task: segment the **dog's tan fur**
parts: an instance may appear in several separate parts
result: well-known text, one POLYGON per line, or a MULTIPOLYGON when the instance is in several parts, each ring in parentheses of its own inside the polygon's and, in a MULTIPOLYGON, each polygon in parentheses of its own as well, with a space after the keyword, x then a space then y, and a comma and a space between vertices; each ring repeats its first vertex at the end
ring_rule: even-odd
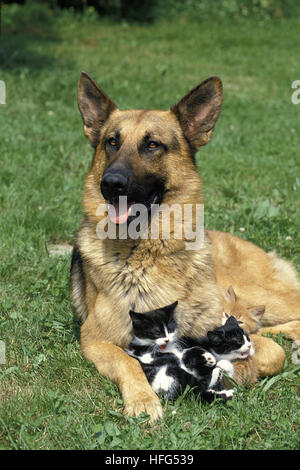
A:
POLYGON ((255 246, 229 234, 214 232, 207 232, 201 248, 197 251, 185 249, 185 240, 170 239, 146 240, 100 240, 96 234, 96 227, 103 217, 97 215, 98 205, 105 202, 99 188, 102 176, 108 164, 114 161, 124 164, 129 161, 136 178, 141 181, 148 172, 162 175, 166 181, 166 190, 163 202, 169 204, 202 204, 202 184, 193 159, 193 152, 210 140, 221 107, 222 95, 221 81, 215 77, 207 80, 193 90, 180 102, 168 111, 154 111, 140 110, 120 111, 87 74, 83 73, 79 82, 78 101, 84 124, 84 132, 95 149, 95 155, 85 183, 84 200, 85 216, 76 237, 71 277, 71 286, 73 301, 78 314, 84 321, 81 328, 81 346, 84 355, 94 363, 101 374, 105 375, 118 384, 124 399, 126 414, 137 415, 144 410, 153 420, 162 416, 162 408, 158 398, 151 388, 138 362, 123 351, 131 339, 130 309, 141 312, 161 307, 178 300, 177 319, 181 334, 198 336, 219 325, 222 308, 222 287, 233 285, 238 295, 256 304, 267 305, 264 321, 267 326, 296 321, 293 331, 298 335, 300 320, 300 291, 293 276, 286 276, 286 265, 281 266, 277 258, 271 257, 255 246), (137 145, 147 132, 166 142, 168 151, 150 159, 141 158, 137 145), (108 161, 104 140, 117 130, 122 134, 122 148, 108 161))
POLYGON ((214 263, 217 282, 225 289, 232 284, 237 296, 254 305, 265 304, 266 312, 262 319, 262 328, 259 333, 284 333, 290 339, 300 339, 300 309, 299 298, 300 288, 298 276, 292 265, 286 261, 280 259, 273 253, 266 253, 261 249, 251 243, 229 234, 210 230, 209 235, 212 242, 214 263))

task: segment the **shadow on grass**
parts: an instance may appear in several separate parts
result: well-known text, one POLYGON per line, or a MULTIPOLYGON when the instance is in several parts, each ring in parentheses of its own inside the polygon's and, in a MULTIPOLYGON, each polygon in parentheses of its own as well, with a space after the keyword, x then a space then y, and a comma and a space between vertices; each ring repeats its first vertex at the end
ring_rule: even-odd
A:
POLYGON ((0 59, 1 69, 9 71, 16 69, 27 68, 30 70, 37 70, 53 66, 55 59, 49 54, 47 46, 52 43, 59 42, 59 38, 56 30, 54 13, 43 4, 33 2, 26 6, 13 5, 1 9, 1 36, 0 59), (46 48, 47 52, 43 52, 46 48))

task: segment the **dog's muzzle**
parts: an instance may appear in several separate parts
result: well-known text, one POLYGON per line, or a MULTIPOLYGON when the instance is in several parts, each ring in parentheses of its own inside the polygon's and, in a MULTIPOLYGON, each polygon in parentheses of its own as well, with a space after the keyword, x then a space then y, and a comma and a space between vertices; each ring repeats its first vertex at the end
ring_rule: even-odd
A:
POLYGON ((113 169, 104 173, 101 183, 101 191, 105 199, 112 202, 118 198, 123 195, 127 195, 128 193, 129 182, 129 178, 128 174, 124 171, 118 170, 113 170, 113 169))

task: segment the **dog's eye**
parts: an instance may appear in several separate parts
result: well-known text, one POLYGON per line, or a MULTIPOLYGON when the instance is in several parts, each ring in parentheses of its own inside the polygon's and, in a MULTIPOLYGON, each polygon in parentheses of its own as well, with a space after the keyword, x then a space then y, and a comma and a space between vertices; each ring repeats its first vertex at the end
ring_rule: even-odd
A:
POLYGON ((118 143, 116 139, 112 138, 109 138, 107 142, 109 145, 110 146, 114 148, 116 148, 118 145, 118 143))
POLYGON ((150 141, 147 145, 147 149, 150 150, 155 150, 160 147, 160 144, 158 142, 154 141, 150 141))

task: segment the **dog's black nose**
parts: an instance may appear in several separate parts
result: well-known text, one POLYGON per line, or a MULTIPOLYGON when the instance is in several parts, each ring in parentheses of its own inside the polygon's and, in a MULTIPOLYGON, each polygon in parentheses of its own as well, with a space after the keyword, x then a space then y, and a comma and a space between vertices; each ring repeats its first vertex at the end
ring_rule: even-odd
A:
POLYGON ((101 185, 101 191, 105 199, 111 201, 116 198, 122 195, 127 195, 128 190, 129 180, 128 176, 125 171, 117 170, 110 170, 105 172, 102 178, 101 185))

